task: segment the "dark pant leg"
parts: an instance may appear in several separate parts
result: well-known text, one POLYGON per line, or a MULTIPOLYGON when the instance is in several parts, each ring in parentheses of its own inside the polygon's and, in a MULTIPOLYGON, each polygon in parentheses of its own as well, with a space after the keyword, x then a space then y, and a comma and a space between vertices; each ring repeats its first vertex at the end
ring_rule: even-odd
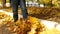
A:
POLYGON ((18 19, 18 0, 11 0, 11 4, 13 13, 14 22, 16 22, 18 19))
POLYGON ((23 0, 20 0, 20 5, 22 12, 23 18, 26 19, 28 15, 28 13, 26 7, 26 6, 23 0))
POLYGON ((25 6, 26 8, 26 0, 23 0, 25 6))

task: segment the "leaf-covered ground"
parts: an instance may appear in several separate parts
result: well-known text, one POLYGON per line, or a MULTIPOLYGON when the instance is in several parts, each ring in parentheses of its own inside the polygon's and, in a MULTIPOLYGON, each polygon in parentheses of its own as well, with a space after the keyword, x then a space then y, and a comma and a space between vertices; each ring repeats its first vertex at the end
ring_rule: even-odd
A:
MULTIPOLYGON (((37 21, 37 18, 31 17, 28 19, 28 22, 25 23, 25 25, 22 25, 21 21, 19 20, 16 22, 17 26, 15 26, 12 18, 13 18, 7 15, 7 16, 4 13, 1 13, 0 16, 2 16, 0 17, 0 20, 3 19, 2 22, 0 22, 0 26, 2 26, 2 27, 0 27, 0 29, 1 31, 0 32, 1 32, 1 34, 8 34, 9 33, 9 34, 13 34, 13 33, 15 34, 18 33, 18 34, 23 34, 24 33, 24 34, 27 34, 25 32, 28 32, 28 34, 34 34, 35 33, 35 34, 60 34, 60 31, 58 31, 56 28, 52 28, 52 29, 44 29, 44 27, 43 24, 39 24, 39 22, 37 21), (42 25, 43 28, 41 28, 41 25, 42 25), (35 31, 36 28, 38 29, 35 31), (44 30, 44 31, 41 31, 41 30, 44 30), (1 17, 3 17, 3 18, 1 18, 1 17), (27 26, 28 24, 29 26, 27 26), (31 30, 29 28, 31 28, 31 30), (23 29, 25 29, 23 30, 23 29), (40 29, 42 29, 40 30, 40 29), (23 31, 23 33, 22 32, 23 31), (17 32, 15 33, 15 32, 17 32), (4 16, 4 17, 3 16, 4 16), (30 21, 29 21, 30 20, 30 21), (39 24, 39 25, 38 25, 39 24), (39 26, 40 25, 40 26, 39 26), (30 27, 31 26, 31 27, 30 27), (39 27, 38 26, 39 26, 39 27), (32 31, 33 31, 33 32, 32 31)), ((40 22, 41 23, 41 22, 40 22)))
MULTIPOLYGON (((47 8, 35 7, 27 7, 28 12, 30 16, 32 16, 36 17, 40 19, 49 20, 53 21, 60 22, 60 8, 47 8)), ((10 8, 7 9, 7 8, 2 9, 5 10, 9 12, 12 12, 12 9, 10 8)), ((21 11, 19 7, 18 13, 21 14, 21 11)))

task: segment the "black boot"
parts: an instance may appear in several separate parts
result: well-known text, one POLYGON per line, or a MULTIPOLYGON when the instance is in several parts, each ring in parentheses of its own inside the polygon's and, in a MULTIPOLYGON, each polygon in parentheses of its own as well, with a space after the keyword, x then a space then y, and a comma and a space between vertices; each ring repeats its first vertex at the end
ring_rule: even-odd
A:
POLYGON ((25 20, 27 18, 28 14, 27 10, 25 9, 26 10, 22 10, 23 19, 25 20))
POLYGON ((14 13, 13 15, 14 21, 15 23, 18 19, 18 13, 14 13))

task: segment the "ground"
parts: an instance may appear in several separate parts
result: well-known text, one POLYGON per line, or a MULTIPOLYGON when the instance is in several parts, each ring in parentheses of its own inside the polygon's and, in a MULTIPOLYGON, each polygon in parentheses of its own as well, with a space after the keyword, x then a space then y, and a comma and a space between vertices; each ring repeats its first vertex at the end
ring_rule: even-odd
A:
MULTIPOLYGON (((35 7, 27 7, 29 15, 32 16, 36 17, 40 19, 49 20, 53 21, 58 22, 60 23, 60 9, 58 8, 43 8, 39 7, 41 8, 35 7)), ((8 27, 4 25, 1 27, 0 28, 0 34, 12 34, 12 32, 6 29, 4 29, 8 27)), ((8 12, 12 12, 12 9, 10 8, 4 8, 0 9, 0 10, 4 10, 8 12)), ((19 14, 21 14, 21 10, 18 10, 19 14)), ((19 9, 20 9, 20 8, 19 7, 19 9)))
MULTIPOLYGON (((28 12, 30 16, 32 16, 36 17, 40 19, 49 20, 57 22, 60 22, 60 8, 46 8, 38 7, 40 8, 36 7, 27 7, 28 12)), ((4 8, 3 10, 10 12, 12 12, 12 9, 10 8, 4 8)), ((21 14, 22 14, 20 9, 19 7, 18 13, 21 14)))

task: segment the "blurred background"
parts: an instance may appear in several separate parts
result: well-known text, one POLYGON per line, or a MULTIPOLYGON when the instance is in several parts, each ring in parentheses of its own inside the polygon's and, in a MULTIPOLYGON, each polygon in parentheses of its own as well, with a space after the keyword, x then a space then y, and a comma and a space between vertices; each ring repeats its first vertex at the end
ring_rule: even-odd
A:
MULTIPOLYGON (((40 7, 60 7, 60 0, 26 0, 26 6, 30 6, 29 7, 31 6, 40 7)), ((0 0, 0 6, 2 7, 6 6, 5 7, 8 7, 7 4, 8 6, 8 3, 10 8, 10 1, 12 0, 0 0)))

